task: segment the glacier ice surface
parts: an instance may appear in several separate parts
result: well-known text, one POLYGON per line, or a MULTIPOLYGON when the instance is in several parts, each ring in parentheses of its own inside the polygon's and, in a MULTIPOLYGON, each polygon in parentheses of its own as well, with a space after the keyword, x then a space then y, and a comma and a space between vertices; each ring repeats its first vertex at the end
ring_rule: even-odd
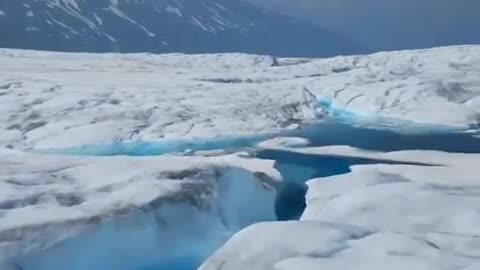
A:
POLYGON ((113 267, 117 270, 149 270, 166 267, 192 267, 242 227, 263 220, 274 220, 282 208, 282 220, 297 217, 306 205, 303 199, 290 202, 281 198, 301 198, 307 192, 307 207, 300 220, 283 223, 262 223, 243 231, 229 242, 204 264, 203 269, 265 269, 317 269, 321 266, 331 269, 372 269, 372 265, 393 264, 410 269, 477 269, 474 258, 478 255, 475 226, 477 219, 476 156, 430 151, 479 152, 478 141, 462 130, 477 132, 480 119, 480 46, 458 46, 451 47, 324 59, 275 59, 279 64, 271 67, 272 57, 240 54, 187 55, 113 54, 73 54, 11 50, 0 50, 0 170, 0 229, 1 253, 26 270, 85 269, 113 267), (201 150, 233 149, 256 146, 260 141, 277 137, 301 137, 306 140, 270 142, 251 159, 216 154, 210 157, 199 157, 201 150), (192 156, 147 156, 183 151, 192 156), (423 151, 383 153, 355 149, 381 151, 419 149, 423 151), (276 171, 273 162, 258 159, 263 155, 277 158, 276 171), (303 129, 320 118, 327 121, 303 129), (252 196, 237 196, 236 189, 252 196), (229 181, 218 181, 222 175, 228 175, 229 181), (323 177, 309 182, 307 191, 304 180, 323 177), (298 237, 287 237, 290 232, 299 232, 298 237), (229 196, 215 196, 220 189, 229 196), (286 178, 281 183, 278 169, 286 178), (231 182, 238 178, 253 180, 231 182), (44 151, 54 155, 37 155, 44 151), (273 184, 280 192, 269 189, 273 184))
POLYGON ((0 68, 4 71, 0 75, 0 146, 21 149, 43 149, 77 147, 84 145, 104 145, 115 141, 208 138, 246 134, 268 133, 295 128, 304 123, 316 120, 323 104, 327 116, 348 116, 348 123, 374 124, 386 118, 385 126, 402 125, 414 130, 420 127, 409 122, 457 128, 475 128, 480 114, 478 80, 480 72, 480 46, 457 46, 422 50, 383 53, 361 56, 338 57, 327 59, 293 59, 279 58, 277 66, 271 67, 271 56, 235 54, 186 55, 180 54, 157 55, 147 54, 75 54, 1 49, 0 54, 0 68), (216 78, 237 78, 234 83, 219 83, 207 79, 216 78))

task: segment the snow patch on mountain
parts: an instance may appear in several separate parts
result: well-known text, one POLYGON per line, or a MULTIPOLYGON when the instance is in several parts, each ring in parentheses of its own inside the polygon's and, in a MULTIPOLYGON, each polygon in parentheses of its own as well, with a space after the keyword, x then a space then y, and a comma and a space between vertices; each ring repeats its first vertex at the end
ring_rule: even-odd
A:
POLYGON ((190 0, 179 1, 171 0, 143 1, 118 0, 112 1, 36 0, 20 0, 8 3, 0 3, 0 9, 13 16, 2 16, 2 25, 0 25, 0 34, 5 36, 0 42, 0 47, 80 52, 154 52, 158 53, 175 52, 195 53, 212 52, 229 52, 236 51, 282 55, 337 55, 343 53, 363 52, 362 48, 353 42, 307 23, 302 23, 281 15, 266 13, 261 9, 246 2, 234 0, 223 0, 220 5, 216 0, 206 0, 202 1, 190 0), (286 36, 300 40, 308 39, 309 43, 293 44, 286 36), (24 26, 39 28, 39 32, 26 31, 24 26))
POLYGON ((183 17, 183 16, 179 8, 170 6, 168 6, 164 9, 167 11, 178 16, 179 17, 183 17))

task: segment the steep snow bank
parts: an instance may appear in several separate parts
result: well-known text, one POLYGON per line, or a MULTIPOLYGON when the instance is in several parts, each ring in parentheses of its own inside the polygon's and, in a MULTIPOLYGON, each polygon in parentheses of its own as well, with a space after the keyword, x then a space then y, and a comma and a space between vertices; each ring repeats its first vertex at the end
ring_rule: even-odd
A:
POLYGON ((0 157, 6 166, 1 169, 2 194, 0 224, 0 255, 5 264, 14 269, 35 270, 70 269, 74 270, 99 269, 134 270, 159 269, 192 269, 238 230, 253 223, 276 220, 274 205, 276 194, 274 186, 280 181, 280 177, 273 167, 273 162, 229 156, 206 158, 199 157, 107 158, 42 156, 2 150, 0 157))
MULTIPOLYGON (((348 247, 349 241, 365 237, 372 233, 367 230, 354 226, 316 222, 273 222, 271 223, 263 223, 252 226, 240 232, 231 238, 227 245, 222 248, 218 251, 204 264, 198 270, 206 270, 215 269, 242 270, 246 269, 253 270, 276 269, 284 269, 279 267, 279 262, 289 259, 291 260, 299 256, 310 254, 318 258, 334 256, 338 252, 348 247)), ((298 264, 286 269, 304 269, 304 264, 298 264)))

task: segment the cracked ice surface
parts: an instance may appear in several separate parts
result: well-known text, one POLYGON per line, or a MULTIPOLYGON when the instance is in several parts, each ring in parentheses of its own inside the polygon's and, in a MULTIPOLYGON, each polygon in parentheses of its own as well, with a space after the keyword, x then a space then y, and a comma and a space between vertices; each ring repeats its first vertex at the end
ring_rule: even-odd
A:
POLYGON ((406 162, 433 163, 437 166, 399 165, 352 165, 350 173, 312 180, 308 182, 307 207, 300 220, 286 223, 264 223, 253 226, 237 234, 202 265, 201 270, 272 269, 280 270, 295 269, 330 269, 334 270, 357 269, 361 270, 382 269, 410 269, 421 270, 442 269, 449 270, 458 269, 471 270, 480 268, 480 245, 478 225, 480 221, 480 184, 476 173, 480 154, 456 154, 433 151, 402 151, 386 153, 373 152, 342 146, 295 149, 289 151, 314 155, 335 155, 348 157, 369 158, 406 162))
POLYGON ((10 50, 0 50, 0 146, 20 148, 57 148, 99 144, 132 139, 153 140, 249 134, 297 127, 299 123, 317 118, 323 114, 341 118, 361 116, 367 119, 372 115, 390 117, 428 123, 476 127, 480 118, 480 46, 458 46, 415 51, 390 52, 364 56, 339 57, 328 59, 275 59, 271 57, 239 54, 185 55, 179 54, 161 55, 139 54, 71 54, 10 50), (335 109, 331 112, 322 112, 322 106, 335 109))
POLYGON ((241 158, 235 155, 214 157, 188 157, 170 156, 137 158, 125 157, 83 157, 28 154, 11 150, 0 150, 0 264, 0 268, 34 270, 70 269, 74 270, 95 269, 108 269, 125 270, 169 268, 179 264, 186 255, 185 267, 197 265, 234 233, 244 227, 256 222, 275 220, 274 202, 276 193, 274 187, 282 178, 273 167, 273 161, 241 158))

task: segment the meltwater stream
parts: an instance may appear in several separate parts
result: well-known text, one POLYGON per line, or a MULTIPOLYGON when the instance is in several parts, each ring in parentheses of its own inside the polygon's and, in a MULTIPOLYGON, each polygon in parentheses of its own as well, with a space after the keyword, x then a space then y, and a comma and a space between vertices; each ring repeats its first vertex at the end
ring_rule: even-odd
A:
MULTIPOLYGON (((235 151, 250 148, 256 158, 275 160, 277 169, 281 172, 284 181, 283 185, 277 188, 277 196, 275 200, 275 212, 278 220, 285 220, 298 219, 305 208, 305 195, 307 191, 306 181, 313 178, 349 173, 351 165, 360 164, 375 164, 379 163, 400 164, 405 163, 382 160, 335 156, 321 156, 295 153, 282 150, 264 150, 255 148, 258 143, 267 139, 278 137, 292 136, 307 138, 310 142, 310 146, 347 145, 364 149, 380 151, 411 150, 415 149, 470 153, 480 153, 480 140, 466 133, 447 130, 410 130, 399 132, 388 129, 378 129, 354 126, 340 123, 325 122, 299 130, 251 136, 184 140, 165 142, 147 142, 143 141, 116 143, 101 145, 85 146, 66 149, 56 149, 43 151, 49 153, 77 155, 90 155, 107 156, 116 155, 145 156, 160 155, 170 153, 187 153, 192 154, 198 151, 215 150, 235 151)), ((200 252, 202 243, 191 243, 196 247, 185 249, 184 253, 171 258, 160 265, 141 266, 127 270, 192 270, 197 268, 213 251, 211 247, 205 246, 205 252, 200 252)), ((434 166, 434 164, 416 164, 423 166, 434 166)), ((214 232, 208 237, 216 237, 214 232)), ((118 270, 116 269, 101 269, 105 270, 118 270)))
POLYGON ((308 139, 311 146, 346 145, 369 150, 382 151, 413 150, 434 150, 451 152, 476 153, 480 152, 480 146, 479 139, 467 133, 452 129, 420 129, 421 126, 402 129, 371 128, 351 125, 345 123, 323 122, 301 129, 267 134, 209 138, 186 139, 157 142, 139 141, 114 142, 109 144, 91 145, 60 149, 52 149, 40 151, 42 153, 101 156, 125 155, 130 156, 153 156, 171 153, 176 153, 215 150, 236 150, 249 147, 254 147, 259 143, 265 140, 277 137, 300 137, 308 139))

